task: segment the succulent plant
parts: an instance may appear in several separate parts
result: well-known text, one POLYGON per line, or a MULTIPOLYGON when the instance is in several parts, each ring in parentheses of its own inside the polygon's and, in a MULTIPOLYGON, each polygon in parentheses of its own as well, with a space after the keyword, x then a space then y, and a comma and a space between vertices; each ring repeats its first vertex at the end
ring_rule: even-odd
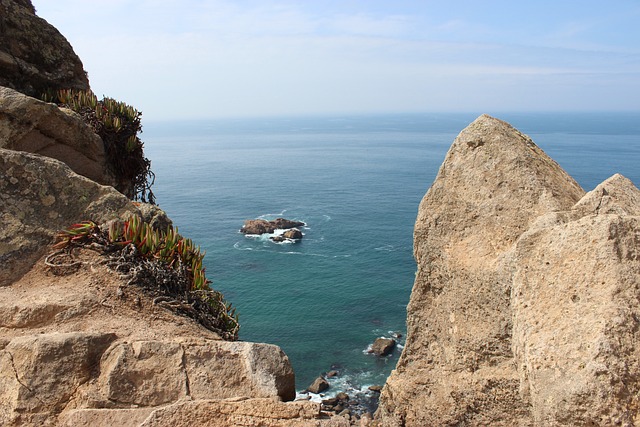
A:
POLYGON ((163 268, 172 269, 187 280, 176 281, 183 285, 170 287, 169 292, 186 297, 188 305, 206 313, 197 319, 204 325, 219 332, 227 339, 234 340, 238 337, 239 326, 238 315, 230 303, 226 302, 222 294, 210 288, 211 281, 207 279, 203 262, 205 254, 191 239, 181 236, 176 228, 170 226, 164 231, 155 229, 137 215, 131 215, 124 221, 116 220, 102 227, 92 221, 79 222, 58 233, 55 248, 59 250, 76 246, 85 247, 92 244, 103 249, 105 253, 124 250, 128 247, 134 247, 136 255, 141 261, 151 262, 163 268))
POLYGON ((142 131, 141 120, 142 114, 134 108, 124 103, 111 98, 104 97, 100 101, 93 92, 63 89, 55 92, 50 91, 42 95, 43 100, 56 103, 71 109, 80 114, 83 118, 103 140, 108 161, 108 165, 118 180, 116 188, 131 199, 155 203, 155 198, 150 188, 153 184, 154 176, 150 168, 151 162, 143 155, 143 144, 138 135, 142 131))

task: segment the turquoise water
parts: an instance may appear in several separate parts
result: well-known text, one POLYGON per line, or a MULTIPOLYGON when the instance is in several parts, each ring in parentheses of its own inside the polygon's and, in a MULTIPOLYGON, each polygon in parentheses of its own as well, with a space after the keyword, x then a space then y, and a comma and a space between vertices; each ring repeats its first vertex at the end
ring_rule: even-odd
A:
MULTIPOLYGON (((337 368, 341 374, 334 389, 382 384, 396 363, 399 351, 381 360, 365 352, 376 337, 404 334, 406 309, 416 268, 412 256, 412 230, 419 202, 434 179, 448 148, 458 132, 475 118, 475 114, 414 114, 396 115, 218 120, 169 123, 146 123, 143 140, 157 178, 154 188, 160 206, 167 211, 182 234, 191 237, 207 251, 205 262, 209 279, 239 309, 242 340, 268 342, 281 346, 295 366, 297 389, 305 389, 320 373, 337 368), (238 233, 245 219, 282 217, 305 221, 304 238, 299 244, 276 244, 265 239, 248 238, 238 233)), ((640 184, 640 114, 507 114, 495 116, 508 121, 531 137, 588 191, 617 171, 640 184)))

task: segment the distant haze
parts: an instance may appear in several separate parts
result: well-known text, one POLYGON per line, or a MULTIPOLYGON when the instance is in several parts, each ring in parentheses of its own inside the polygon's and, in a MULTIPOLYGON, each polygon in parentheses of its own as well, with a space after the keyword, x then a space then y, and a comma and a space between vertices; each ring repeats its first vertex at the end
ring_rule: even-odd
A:
POLYGON ((640 4, 637 0, 516 2, 512 1, 348 0, 279 1, 241 0, 122 0, 100 1, 76 0, 34 0, 38 15, 51 23, 66 36, 84 63, 94 92, 130 103, 143 112, 145 120, 155 120, 216 117, 438 111, 527 111, 640 110, 640 4))

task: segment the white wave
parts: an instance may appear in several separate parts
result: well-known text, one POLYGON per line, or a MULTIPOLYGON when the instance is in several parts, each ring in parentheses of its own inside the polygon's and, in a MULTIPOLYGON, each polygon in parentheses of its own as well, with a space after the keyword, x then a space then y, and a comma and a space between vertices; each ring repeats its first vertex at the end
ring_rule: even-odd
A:
POLYGON ((260 219, 264 219, 273 218, 274 219, 278 217, 283 217, 287 209, 283 209, 280 213, 269 213, 261 215, 256 218, 260 219))
POLYGON ((250 251, 254 250, 253 248, 249 247, 241 247, 240 242, 237 242, 233 245, 234 249, 246 251, 250 251))
POLYGON ((393 252, 397 250, 394 245, 385 245, 383 246, 374 248, 374 250, 381 251, 393 252))

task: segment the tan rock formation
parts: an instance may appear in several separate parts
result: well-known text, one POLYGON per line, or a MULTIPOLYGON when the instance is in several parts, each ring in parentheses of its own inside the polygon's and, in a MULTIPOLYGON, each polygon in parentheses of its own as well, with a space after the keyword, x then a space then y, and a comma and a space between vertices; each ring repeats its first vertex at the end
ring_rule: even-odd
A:
POLYGON ((520 376, 521 391, 530 401, 535 425, 637 425, 639 418, 640 365, 639 332, 640 307, 638 302, 640 279, 640 191, 626 178, 616 174, 584 197, 569 212, 553 213, 542 219, 519 239, 514 258, 515 269, 512 288, 513 332, 513 349, 520 376))
POLYGON ((605 425, 631 422, 637 391, 637 354, 632 345, 637 321, 639 275, 637 249, 639 197, 634 186, 622 177, 614 177, 582 199, 584 191, 528 138, 506 123, 483 115, 457 136, 434 182, 420 205, 414 236, 414 254, 419 268, 408 308, 406 345, 397 367, 383 389, 376 421, 383 426, 464 425, 605 425))
POLYGON ((0 149, 0 216, 2 223, 0 230, 0 261, 3 267, 0 271, 0 286, 8 284, 29 270, 35 261, 43 255, 55 234, 60 230, 75 222, 89 219, 101 222, 123 215, 127 212, 140 212, 136 205, 132 203, 124 196, 111 187, 103 186, 76 174, 65 164, 57 160, 33 154, 10 150, 0 149))
POLYGON ((36 16, 35 9, 29 0, 0 0, 0 86, 10 87, 28 95, 38 97, 48 89, 71 88, 89 90, 89 83, 81 62, 66 39, 52 26, 43 19, 36 16))
POLYGON ((217 335, 187 318, 178 316, 164 309, 138 288, 129 285, 100 263, 101 257, 90 250, 83 250, 77 256, 84 265, 75 272, 56 274, 41 261, 27 274, 14 284, 0 288, 0 403, 0 425, 84 425, 90 421, 95 425, 185 425, 267 425, 272 426, 349 425, 341 422, 322 418, 319 404, 308 402, 282 403, 295 397, 294 375, 287 357, 278 347, 269 344, 221 341, 217 335))
POLYGON ((46 103, 5 87, 0 87, 0 148, 29 152, 57 159, 65 163, 75 172, 103 185, 115 185, 116 181, 107 168, 103 141, 82 119, 77 113, 50 103, 46 103))

